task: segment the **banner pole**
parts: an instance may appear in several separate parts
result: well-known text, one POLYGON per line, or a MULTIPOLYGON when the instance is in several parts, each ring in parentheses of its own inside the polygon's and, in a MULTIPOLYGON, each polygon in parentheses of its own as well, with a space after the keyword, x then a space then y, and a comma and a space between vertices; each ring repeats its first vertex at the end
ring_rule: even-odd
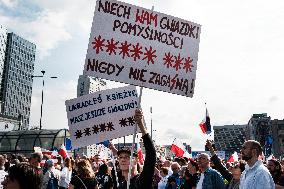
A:
POLYGON ((115 174, 116 180, 117 188, 119 188, 119 184, 118 180, 117 171, 115 163, 115 160, 113 152, 111 150, 111 157, 112 161, 115 174))
MULTIPOLYGON (((134 149, 135 140, 137 131, 137 122, 134 127, 133 139, 131 153, 129 168, 128 176, 127 185, 127 189, 129 189, 130 183, 131 174, 132 170, 132 166, 133 160, 132 162, 133 157, 134 149)), ((143 87, 140 87, 140 92, 139 97, 138 108, 141 109, 141 102, 143 87)))
MULTIPOLYGON (((136 122, 134 129, 133 140, 132 144, 131 155, 129 169, 127 184, 127 189, 129 189, 130 183, 131 172, 132 170, 131 171, 132 167, 132 163, 134 148, 135 141, 137 130, 137 124, 136 122)), ((141 108, 141 102, 143 87, 140 87, 139 101, 138 106, 140 110, 141 108)), ((152 6, 151 11, 154 11, 154 6, 152 6)), ((145 123, 145 119, 143 119, 144 124, 145 123)))

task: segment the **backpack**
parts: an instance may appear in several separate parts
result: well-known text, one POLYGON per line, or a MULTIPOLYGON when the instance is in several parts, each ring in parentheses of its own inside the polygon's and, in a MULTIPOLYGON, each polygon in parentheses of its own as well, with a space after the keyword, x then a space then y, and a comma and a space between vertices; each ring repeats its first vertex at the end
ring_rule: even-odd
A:
POLYGON ((54 175, 52 171, 51 173, 51 177, 50 177, 48 182, 47 187, 46 189, 58 189, 58 180, 54 175))

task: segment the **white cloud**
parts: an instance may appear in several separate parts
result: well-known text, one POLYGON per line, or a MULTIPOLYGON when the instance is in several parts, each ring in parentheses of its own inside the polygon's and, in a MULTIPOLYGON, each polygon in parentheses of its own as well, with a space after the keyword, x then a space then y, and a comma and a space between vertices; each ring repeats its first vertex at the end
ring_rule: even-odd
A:
POLYGON ((18 2, 18 0, 1 0, 0 2, 0 6, 2 4, 7 7, 10 8, 15 8, 13 7, 17 6, 18 2))

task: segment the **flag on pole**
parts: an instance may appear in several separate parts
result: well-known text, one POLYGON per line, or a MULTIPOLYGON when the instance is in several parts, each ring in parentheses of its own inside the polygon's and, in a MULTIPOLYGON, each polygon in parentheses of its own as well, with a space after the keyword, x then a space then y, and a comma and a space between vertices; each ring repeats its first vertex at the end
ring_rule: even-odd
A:
POLYGON ((139 143, 139 141, 137 141, 137 154, 139 163, 143 165, 144 163, 144 155, 142 151, 141 147, 139 143))
POLYGON ((209 114, 207 109, 206 107, 206 112, 205 119, 203 119, 201 123, 199 125, 201 129, 204 134, 210 134, 212 130, 211 129, 210 119, 209 114))
POLYGON ((59 148, 58 154, 62 156, 63 158, 64 159, 69 156, 65 147, 64 144, 62 144, 60 150, 59 148))
POLYGON ((179 141, 175 138, 172 144, 171 149, 172 152, 175 153, 176 156, 179 157, 183 157, 184 154, 186 150, 185 149, 184 145, 179 141))

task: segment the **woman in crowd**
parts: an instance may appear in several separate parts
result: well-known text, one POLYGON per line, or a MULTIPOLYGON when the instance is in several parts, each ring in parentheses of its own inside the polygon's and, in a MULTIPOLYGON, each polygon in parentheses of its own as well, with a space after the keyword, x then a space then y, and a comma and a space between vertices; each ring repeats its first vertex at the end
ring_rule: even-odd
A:
POLYGON ((161 178, 158 184, 158 189, 165 189, 167 183, 168 177, 168 168, 166 167, 161 167, 160 170, 160 178, 161 178))
POLYGON ((198 181, 198 172, 199 168, 197 163, 194 160, 190 159, 189 159, 188 163, 187 168, 184 173, 184 182, 181 187, 181 189, 195 189, 197 185, 198 181))
POLYGON ((67 189, 71 180, 72 172, 72 168, 71 159, 67 157, 68 158, 65 158, 64 162, 64 166, 61 172, 59 185, 59 189, 67 189))
POLYGON ((89 161, 87 160, 82 160, 78 162, 76 168, 77 166, 77 173, 79 174, 73 177, 72 178, 68 189, 98 189, 97 182, 96 178, 95 180, 95 175, 93 171, 92 167, 89 161))
POLYGON ((45 162, 45 167, 46 165, 47 171, 44 173, 43 178, 43 184, 42 189, 57 188, 58 188, 58 184, 60 179, 60 171, 55 168, 54 163, 52 159, 50 159, 45 162))
POLYGON ((214 164, 215 165, 215 169, 219 171, 224 178, 229 182, 228 189, 239 189, 241 175, 245 168, 246 163, 243 161, 236 162, 236 164, 232 166, 231 171, 231 173, 221 162, 221 161, 215 152, 210 141, 208 140, 207 139, 206 145, 210 151, 211 155, 212 155, 211 160, 214 164))
POLYGON ((102 164, 99 168, 97 174, 96 173, 96 178, 98 182, 99 189, 112 189, 113 187, 113 183, 112 178, 108 173, 108 166, 106 164, 102 164))

